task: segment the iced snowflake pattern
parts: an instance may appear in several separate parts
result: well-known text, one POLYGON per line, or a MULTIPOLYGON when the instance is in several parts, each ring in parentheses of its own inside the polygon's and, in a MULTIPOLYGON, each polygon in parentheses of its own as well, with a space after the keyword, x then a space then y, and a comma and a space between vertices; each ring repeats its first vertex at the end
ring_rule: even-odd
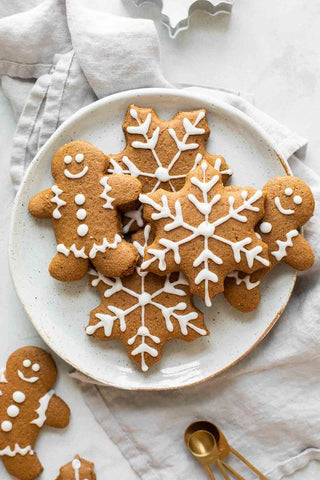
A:
MULTIPOLYGON (((144 188, 143 193, 154 192, 160 187, 173 191, 179 190, 183 185, 188 172, 196 168, 204 157, 220 171, 226 180, 233 173, 222 157, 211 155, 205 152, 205 146, 210 131, 207 125, 205 109, 193 112, 184 112, 175 116, 173 120, 175 128, 169 128, 171 122, 162 122, 151 108, 142 108, 131 105, 128 110, 126 122, 124 126, 127 142, 127 146, 121 154, 111 156, 108 173, 129 174, 141 180, 144 188), (174 144, 175 152, 172 158, 168 158, 167 153, 174 144), (137 150, 141 151, 137 160, 136 156, 137 150), (178 167, 179 173, 173 173, 178 167), (148 156, 146 160, 146 151, 148 156)), ((127 220, 123 232, 128 233, 134 224, 141 228, 144 223, 142 217, 142 206, 136 210, 124 213, 127 220)))
MULTIPOLYGON (((140 365, 143 372, 147 371, 149 366, 161 358, 163 344, 168 340, 179 337, 189 341, 208 334, 203 323, 203 315, 192 305, 190 293, 187 288, 187 282, 183 274, 161 277, 142 271, 138 266, 135 273, 129 277, 111 279, 94 270, 90 271, 91 284, 99 289, 102 299, 101 305, 91 312, 89 325, 85 328, 88 335, 94 335, 103 340, 110 338, 121 340, 126 346, 130 358, 140 365)), ((144 250, 148 242, 151 227, 147 225, 144 230, 137 233, 134 244, 143 260, 144 250)))
POLYGON ((161 190, 150 195, 140 194, 140 200, 145 206, 144 213, 146 220, 151 222, 156 231, 155 242, 146 248, 146 257, 140 268, 162 274, 182 270, 189 282, 191 292, 199 295, 204 299, 207 306, 211 306, 211 299, 218 293, 223 292, 224 277, 241 265, 241 270, 250 273, 258 269, 269 265, 267 245, 257 238, 254 232, 254 227, 264 213, 264 203, 262 191, 250 188, 224 187, 218 174, 205 160, 194 171, 188 175, 185 187, 177 193, 168 193, 161 190), (168 266, 168 253, 170 257, 168 266))

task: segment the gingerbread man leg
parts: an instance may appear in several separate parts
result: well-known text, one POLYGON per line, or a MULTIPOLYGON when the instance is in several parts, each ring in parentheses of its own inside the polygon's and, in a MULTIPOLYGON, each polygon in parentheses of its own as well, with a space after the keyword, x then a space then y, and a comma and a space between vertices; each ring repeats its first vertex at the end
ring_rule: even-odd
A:
POLYGON ((33 480, 37 478, 43 470, 43 468, 35 452, 32 454, 28 453, 27 455, 23 455, 17 454, 13 457, 7 456, 6 455, 1 458, 9 474, 21 480, 33 480))
POLYGON ((138 254, 136 248, 131 244, 125 241, 121 241, 118 245, 116 249, 108 248, 104 253, 100 252, 96 254, 95 258, 91 259, 92 263, 98 271, 100 271, 103 275, 115 277, 121 277, 129 275, 134 271, 136 264, 138 260, 138 254))
POLYGON ((57 253, 51 262, 49 267, 49 271, 52 276, 58 280, 66 282, 71 281, 76 281, 82 279, 86 275, 88 268, 89 259, 78 258, 71 254, 67 256, 62 253, 57 253))

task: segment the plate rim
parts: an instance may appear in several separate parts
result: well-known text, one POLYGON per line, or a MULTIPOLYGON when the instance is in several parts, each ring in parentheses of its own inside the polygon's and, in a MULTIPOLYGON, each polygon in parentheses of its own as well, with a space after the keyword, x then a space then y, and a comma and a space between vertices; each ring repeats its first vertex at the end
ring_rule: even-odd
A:
POLYGON ((257 122, 232 105, 219 99, 209 100, 205 93, 167 88, 140 88, 116 93, 98 100, 80 109, 63 122, 39 150, 28 167, 20 185, 13 204, 11 215, 8 246, 9 267, 16 293, 31 323, 45 344, 60 358, 76 370, 103 386, 107 386, 123 390, 138 391, 164 391, 175 390, 194 386, 214 378, 228 370, 239 362, 257 347, 274 326, 284 311, 291 297, 297 278, 297 272, 295 271, 288 296, 275 316, 260 336, 249 348, 233 361, 219 370, 200 379, 178 385, 144 386, 120 385, 112 381, 106 381, 80 368, 63 354, 57 351, 57 347, 50 337, 45 334, 33 319, 23 299, 14 265, 14 254, 12 246, 18 205, 25 186, 27 184, 32 171, 43 151, 47 148, 48 144, 55 141, 65 129, 69 127, 75 122, 81 121, 81 118, 107 104, 127 99, 132 100, 147 95, 172 96, 199 101, 207 104, 203 108, 215 106, 238 118, 256 131, 259 136, 274 152, 286 175, 292 175, 291 169, 278 150, 273 140, 257 122))

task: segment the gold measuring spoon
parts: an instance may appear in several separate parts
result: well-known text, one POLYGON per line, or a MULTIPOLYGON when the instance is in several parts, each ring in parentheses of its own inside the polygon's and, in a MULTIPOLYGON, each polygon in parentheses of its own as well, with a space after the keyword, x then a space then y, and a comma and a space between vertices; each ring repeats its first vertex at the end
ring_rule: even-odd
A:
POLYGON ((225 468, 231 472, 238 480, 245 480, 242 476, 235 471, 232 467, 225 462, 223 460, 231 453, 236 456, 257 475, 260 480, 269 480, 262 473, 237 451, 232 447, 229 444, 221 430, 217 426, 211 422, 202 420, 197 422, 192 423, 186 430, 185 435, 185 439, 186 443, 191 434, 197 431, 201 430, 209 432, 215 439, 218 450, 218 457, 217 463, 225 479, 229 479, 229 477, 224 469, 225 468))
POLYGON ((218 447, 214 436, 208 430, 204 430, 198 429, 193 431, 192 429, 188 431, 188 428, 185 433, 185 441, 188 448, 192 455, 201 463, 202 463, 208 474, 210 479, 214 480, 214 476, 209 467, 212 464, 217 463, 223 475, 226 480, 230 480, 230 478, 226 472, 219 458, 218 447))

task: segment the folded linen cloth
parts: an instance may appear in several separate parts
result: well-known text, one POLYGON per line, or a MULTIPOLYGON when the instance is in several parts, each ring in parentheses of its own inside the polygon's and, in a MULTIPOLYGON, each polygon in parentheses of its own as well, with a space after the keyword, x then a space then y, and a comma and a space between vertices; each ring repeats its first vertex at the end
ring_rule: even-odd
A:
MULTIPOLYGON (((183 442, 183 433, 186 425, 195 419, 207 418, 217 422, 225 433, 231 444, 260 467, 272 480, 281 479, 319 456, 320 441, 318 404, 316 400, 320 395, 318 378, 320 325, 318 321, 319 275, 319 261, 312 270, 300 276, 293 296, 285 312, 272 332, 246 359, 219 377, 200 385, 179 391, 161 392, 129 392, 92 385, 80 374, 73 375, 85 382, 83 389, 87 401, 98 421, 128 459, 135 473, 143 480, 201 478, 200 468, 186 452, 183 442)), ((14 188, 18 188, 27 167, 38 150, 62 122, 78 109, 101 97, 123 90, 148 86, 171 87, 161 74, 157 37, 153 25, 148 21, 117 17, 85 8, 76 0, 34 0, 30 11, 21 0, 12 0, 8 6, 1 6, 0 35, 0 71, 3 89, 10 100, 18 121, 12 154, 11 171, 14 188)), ((309 182, 319 202, 319 177, 293 155, 306 147, 306 141, 275 121, 238 95, 223 90, 199 89, 207 98, 220 99, 236 107, 257 123, 272 137, 283 157, 289 161, 294 173, 309 182)), ((318 233, 319 209, 305 231, 319 259, 320 247, 318 233)), ((245 479, 253 478, 246 472, 245 479)))

